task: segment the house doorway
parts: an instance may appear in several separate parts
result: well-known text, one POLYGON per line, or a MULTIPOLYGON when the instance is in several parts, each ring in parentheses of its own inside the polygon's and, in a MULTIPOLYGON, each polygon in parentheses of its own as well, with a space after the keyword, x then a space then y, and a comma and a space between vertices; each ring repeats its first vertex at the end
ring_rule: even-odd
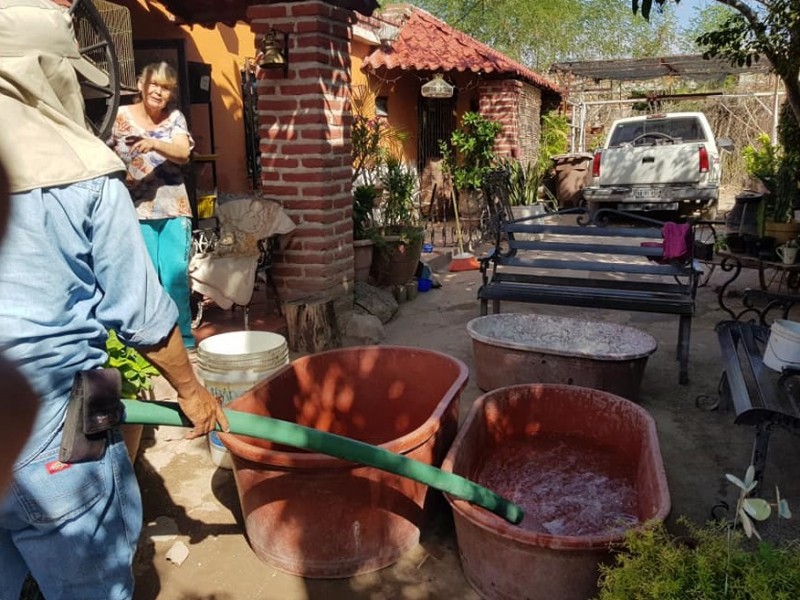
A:
POLYGON ((421 185, 420 204, 426 218, 430 221, 435 221, 443 218, 450 195, 444 184, 441 170, 442 156, 439 140, 449 140, 456 125, 456 98, 427 98, 421 97, 418 106, 419 133, 417 154, 421 185))
POLYGON ((449 140, 451 134, 455 127, 456 117, 456 103, 454 98, 439 99, 421 97, 418 106, 419 137, 418 158, 418 167, 421 173, 430 160, 443 158, 439 146, 439 140, 449 140))

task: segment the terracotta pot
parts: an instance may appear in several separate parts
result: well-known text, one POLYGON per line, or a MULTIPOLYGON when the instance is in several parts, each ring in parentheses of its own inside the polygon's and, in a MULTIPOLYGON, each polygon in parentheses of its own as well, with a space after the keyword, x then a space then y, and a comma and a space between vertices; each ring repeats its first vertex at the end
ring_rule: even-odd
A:
MULTIPOLYGON (((375 468, 356 465, 343 460, 248 437, 220 434, 220 438, 233 455, 234 474, 249 542, 257 556, 282 571, 313 578, 341 578, 377 570, 393 563, 419 542, 420 528, 428 518, 438 492, 430 492, 425 485, 375 468)), ((300 358, 229 404, 231 409, 277 418, 374 444, 429 464, 439 465, 457 430, 460 398, 469 373, 464 363, 441 353, 415 348, 383 346, 339 349, 300 358)))
POLYGON ((796 222, 784 223, 780 223, 767 220, 764 224, 764 235, 775 238, 776 245, 780 245, 789 241, 796 239, 800 233, 800 223, 796 222))
POLYGON ((561 383, 605 390, 632 400, 638 399, 642 379, 649 356, 658 348, 654 337, 636 328, 609 323, 545 315, 502 313, 475 318, 467 324, 467 330, 472 340, 476 383, 482 390, 487 391, 510 385, 526 383, 561 383))
POLYGON ((384 287, 399 285, 403 285, 412 280, 416 272, 422 252, 422 235, 410 243, 404 242, 401 236, 385 236, 381 242, 376 244, 373 248, 372 274, 376 285, 384 287))
POLYGON ((361 239, 353 241, 354 253, 354 280, 357 282, 364 282, 368 281, 371 266, 373 258, 373 248, 374 242, 370 239, 361 239))
POLYGON ((642 407, 611 393, 573 386, 543 384, 505 387, 481 396, 474 404, 444 462, 443 469, 466 477, 521 505, 527 514, 520 525, 513 525, 491 513, 466 502, 446 496, 453 508, 459 553, 466 578, 483 598, 494 600, 582 600, 595 597, 599 563, 610 560, 610 547, 622 542, 626 529, 649 520, 663 521, 670 511, 670 499, 654 421, 642 407), (570 530, 571 522, 588 512, 588 532, 577 533, 570 530), (627 497, 619 498, 615 492, 624 487, 627 497), (559 518, 547 517, 546 510, 554 512, 559 518), (622 511, 613 510, 621 499, 622 511), (598 494, 604 501, 596 505, 598 494))

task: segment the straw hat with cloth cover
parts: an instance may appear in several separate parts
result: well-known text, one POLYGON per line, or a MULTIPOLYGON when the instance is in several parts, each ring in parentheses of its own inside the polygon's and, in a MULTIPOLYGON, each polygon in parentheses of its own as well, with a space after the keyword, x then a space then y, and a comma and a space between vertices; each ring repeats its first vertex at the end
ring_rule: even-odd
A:
POLYGON ((12 193, 73 183, 124 170, 124 166, 114 153, 86 127, 83 98, 76 72, 96 85, 108 86, 108 76, 80 54, 68 11, 49 0, 0 0, 0 112, 3 116, 3 126, 0 130, 0 148, 9 171, 12 193))

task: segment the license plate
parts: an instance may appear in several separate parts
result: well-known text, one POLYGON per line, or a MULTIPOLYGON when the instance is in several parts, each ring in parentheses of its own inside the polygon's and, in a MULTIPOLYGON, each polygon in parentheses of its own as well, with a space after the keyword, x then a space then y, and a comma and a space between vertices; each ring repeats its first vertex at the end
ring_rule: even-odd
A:
POLYGON ((661 189, 634 189, 634 197, 642 199, 652 199, 661 197, 661 189))

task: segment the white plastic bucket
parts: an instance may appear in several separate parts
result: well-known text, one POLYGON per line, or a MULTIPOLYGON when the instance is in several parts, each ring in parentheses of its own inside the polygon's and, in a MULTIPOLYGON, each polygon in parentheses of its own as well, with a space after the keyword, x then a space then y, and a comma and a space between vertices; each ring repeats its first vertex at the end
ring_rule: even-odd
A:
POLYGON ((785 367, 800 368, 800 323, 788 320, 778 319, 773 322, 764 356, 763 363, 768 367, 779 372, 785 367))
POLYGON ((289 363, 288 347, 285 338, 281 335, 269 332, 247 331, 239 331, 215 335, 205 339, 198 344, 198 374, 203 380, 205 386, 212 394, 221 399, 224 406, 285 365, 289 363))
POLYGON ((222 443, 215 431, 213 431, 208 434, 209 449, 212 462, 218 467, 229 470, 233 468, 232 459, 230 453, 222 443))

